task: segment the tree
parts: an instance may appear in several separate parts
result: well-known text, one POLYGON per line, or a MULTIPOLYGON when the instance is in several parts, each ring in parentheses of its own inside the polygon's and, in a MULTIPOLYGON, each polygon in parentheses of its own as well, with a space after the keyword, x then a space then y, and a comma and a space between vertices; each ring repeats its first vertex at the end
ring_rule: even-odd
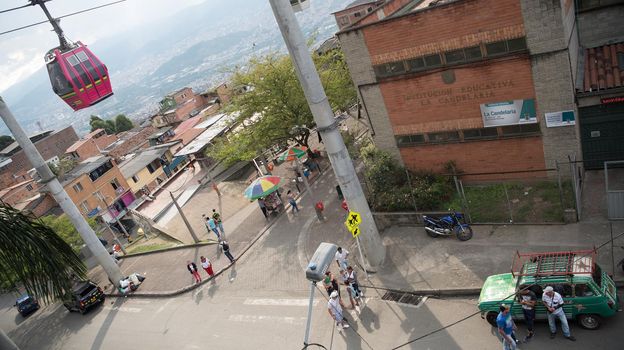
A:
POLYGON ((114 121, 116 134, 125 131, 131 130, 134 126, 132 121, 127 117, 124 114, 120 114, 116 116, 114 121))
MULTIPOLYGON (((60 216, 49 215, 42 217, 41 220, 44 224, 54 230, 66 243, 70 245, 77 254, 80 250, 80 248, 85 244, 82 238, 67 216, 64 214, 60 216)), ((92 218, 88 218, 87 221, 92 228, 95 228, 97 222, 92 218)))
POLYGON ((5 135, 0 135, 0 150, 4 149, 12 143, 14 142, 14 140, 11 136, 5 135))
MULTIPOLYGON (((310 130, 314 125, 313 117, 306 100, 289 56, 273 54, 250 60, 248 69, 239 69, 233 73, 231 85, 244 92, 234 95, 227 110, 238 112, 237 122, 242 126, 236 134, 216 142, 208 151, 208 156, 230 163, 241 160, 251 160, 263 150, 277 143, 291 141, 299 145, 308 147, 308 140, 310 136, 310 130)), ((330 103, 334 111, 346 111, 356 100, 356 94, 343 55, 337 51, 321 56, 315 56, 315 62, 330 103)))
POLYGON ((57 177, 62 178, 65 174, 73 169, 78 163, 77 161, 70 157, 64 157, 56 164, 50 162, 48 165, 50 169, 57 177))
POLYGON ((33 295, 37 298, 46 301, 61 298, 71 289, 72 275, 83 279, 86 274, 86 268, 80 258, 64 240, 51 228, 35 218, 27 215, 9 206, 0 204, 0 276, 14 284, 21 283, 28 293, 33 295))
POLYGON ((107 134, 111 135, 116 133, 116 129, 115 122, 112 120, 104 120, 97 116, 92 115, 90 121, 91 131, 94 131, 98 129, 104 129, 107 134))

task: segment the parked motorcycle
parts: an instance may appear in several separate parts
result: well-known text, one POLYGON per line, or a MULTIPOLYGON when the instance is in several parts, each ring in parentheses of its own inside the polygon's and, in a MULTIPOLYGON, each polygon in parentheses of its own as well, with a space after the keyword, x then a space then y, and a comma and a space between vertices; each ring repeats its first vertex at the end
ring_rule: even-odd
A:
POLYGON ((439 218, 435 218, 423 215, 424 227, 426 233, 431 237, 435 238, 441 236, 448 236, 455 234, 460 241, 466 241, 472 238, 473 234, 472 228, 466 222, 463 214, 456 212, 450 212, 449 214, 439 218))

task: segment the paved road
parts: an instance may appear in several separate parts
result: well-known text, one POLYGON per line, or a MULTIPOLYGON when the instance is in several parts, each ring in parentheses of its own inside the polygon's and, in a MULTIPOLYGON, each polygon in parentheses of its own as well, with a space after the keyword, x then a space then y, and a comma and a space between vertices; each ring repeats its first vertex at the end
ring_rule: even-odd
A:
MULTIPOLYGON (((308 286, 302 275, 302 259, 288 230, 275 230, 268 233, 229 271, 218 278, 214 284, 207 284, 192 293, 169 299, 109 299, 104 306, 85 315, 71 314, 58 305, 48 306, 23 322, 5 297, 0 312, 0 324, 22 349, 116 349, 301 349, 307 311, 308 286)), ((326 311, 325 294, 317 291, 315 295, 317 302, 313 310, 311 341, 322 344, 329 349, 390 349, 474 313, 476 301, 468 299, 437 300, 429 298, 419 305, 406 306, 380 300, 382 295, 368 289, 366 305, 359 314, 353 311, 354 326, 343 334, 337 332, 326 311)), ((463 322, 404 347, 404 349, 501 349, 494 331, 486 322, 475 316, 463 322)), ((572 343, 561 338, 549 341, 545 324, 538 324, 538 338, 523 348, 616 349, 624 342, 624 334, 620 330, 624 317, 621 313, 609 320, 600 331, 584 331, 573 325, 573 331, 580 341, 572 343)), ((310 217, 303 215, 295 217, 290 216, 286 219, 297 225, 307 223, 310 217)))

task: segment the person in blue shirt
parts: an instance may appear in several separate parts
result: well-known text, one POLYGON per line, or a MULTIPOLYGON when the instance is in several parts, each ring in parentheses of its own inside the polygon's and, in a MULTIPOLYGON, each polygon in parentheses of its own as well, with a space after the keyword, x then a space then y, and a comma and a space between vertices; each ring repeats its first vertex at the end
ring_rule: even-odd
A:
POLYGON ((511 316, 510 311, 510 306, 503 303, 500 307, 500 312, 497 317, 496 321, 499 333, 502 337, 503 345, 503 350, 516 350, 516 342, 513 336, 513 332, 516 328, 511 316))

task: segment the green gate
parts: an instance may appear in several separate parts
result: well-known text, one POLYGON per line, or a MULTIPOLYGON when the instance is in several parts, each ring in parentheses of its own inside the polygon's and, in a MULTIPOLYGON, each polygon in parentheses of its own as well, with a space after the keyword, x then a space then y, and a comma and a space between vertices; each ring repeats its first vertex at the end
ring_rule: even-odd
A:
POLYGON ((624 103, 616 103, 579 108, 579 114, 580 132, 584 164, 586 169, 602 169, 605 161, 624 160, 624 103))

